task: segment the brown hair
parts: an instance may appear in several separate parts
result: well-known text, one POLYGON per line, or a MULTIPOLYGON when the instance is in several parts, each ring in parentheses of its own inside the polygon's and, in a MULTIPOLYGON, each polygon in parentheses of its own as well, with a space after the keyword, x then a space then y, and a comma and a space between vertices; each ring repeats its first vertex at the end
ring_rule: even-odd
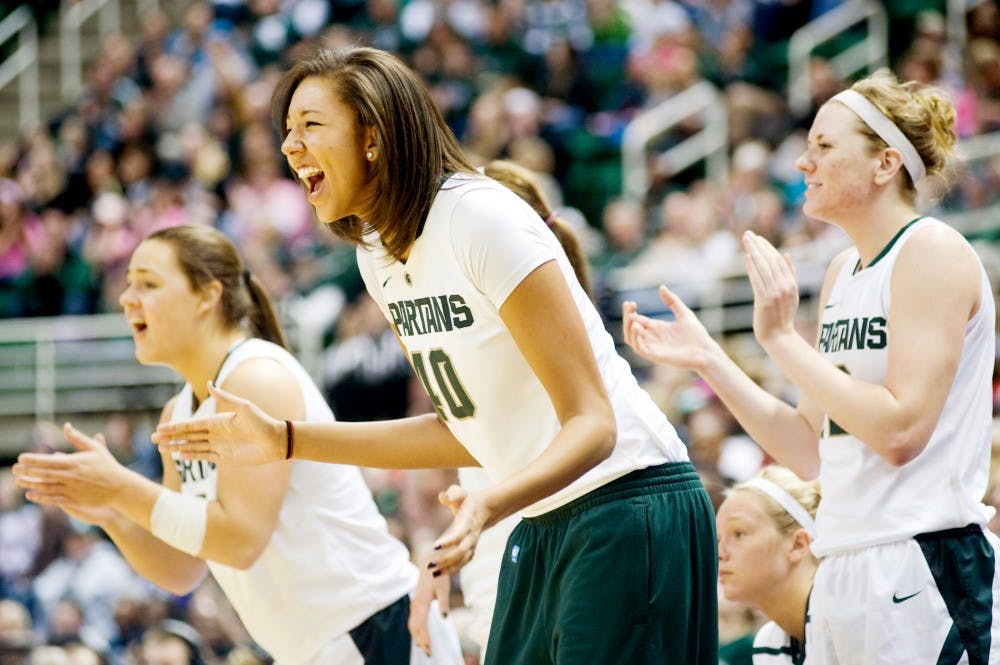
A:
POLYGON ((484 167, 484 174, 505 186, 530 205, 549 227, 563 248, 573 268, 579 282, 588 296, 592 297, 590 286, 587 262, 580 247, 579 242, 571 228, 555 213, 541 189, 535 175, 532 171, 513 162, 502 160, 494 160, 484 167))
POLYGON ((288 345, 269 295, 261 282, 247 271, 236 248, 222 233, 211 227, 187 225, 165 228, 150 235, 146 240, 155 240, 168 243, 174 250, 176 258, 192 289, 196 291, 203 289, 213 280, 217 280, 222 286, 220 310, 224 325, 230 328, 240 326, 246 319, 251 335, 279 345, 287 349, 288 345))
MULTIPOLYGON (((894 74, 886 69, 880 69, 871 75, 854 83, 851 88, 864 96, 892 121, 913 145, 924 164, 928 175, 942 174, 953 152, 956 140, 955 123, 955 109, 943 91, 914 81, 900 82, 894 74)), ((866 135, 875 151, 885 149, 888 145, 864 123, 859 120, 862 133, 866 135)), ((908 173, 904 171, 906 190, 912 197, 915 193, 915 187, 908 173)))
POLYGON ((359 128, 373 127, 380 156, 371 166, 375 189, 370 220, 362 220, 354 216, 327 223, 331 230, 352 242, 362 244, 367 233, 375 231, 389 254, 398 260, 403 259, 416 238, 444 177, 450 173, 474 171, 423 84, 409 68, 393 55, 373 48, 355 47, 335 50, 322 49, 292 66, 277 84, 271 100, 272 119, 282 138, 287 135, 286 118, 292 95, 303 80, 312 76, 328 79, 338 98, 355 111, 359 128))

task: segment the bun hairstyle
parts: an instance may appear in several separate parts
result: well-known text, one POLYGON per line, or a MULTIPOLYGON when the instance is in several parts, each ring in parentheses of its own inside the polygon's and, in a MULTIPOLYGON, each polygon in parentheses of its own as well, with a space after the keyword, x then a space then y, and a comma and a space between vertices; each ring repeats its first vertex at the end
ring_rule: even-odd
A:
POLYGON ((213 228, 205 226, 182 225, 163 229, 150 235, 147 239, 168 243, 173 248, 178 263, 194 290, 202 290, 214 279, 222 285, 220 311, 224 325, 229 328, 240 327, 245 321, 252 335, 279 345, 287 349, 288 345, 269 295, 261 282, 246 270, 237 250, 225 235, 213 228))
MULTIPOLYGON (((776 485, 787 494, 807 512, 811 518, 815 518, 821 495, 820 487, 818 481, 803 481, 792 471, 782 466, 772 465, 763 469, 758 476, 776 485)), ((765 498, 766 504, 766 511, 781 533, 788 535, 793 533, 802 527, 791 514, 781 507, 778 503, 744 483, 736 485, 731 491, 753 492, 765 498)))
MULTIPOLYGON (((900 82, 894 74, 886 69, 880 69, 871 75, 854 83, 850 88, 861 94, 891 120, 913 145, 926 168, 927 175, 939 175, 944 172, 953 153, 957 136, 955 130, 955 109, 945 92, 932 86, 927 86, 914 81, 900 82)), ((859 120, 862 131, 869 138, 874 149, 884 149, 888 145, 866 125, 859 120)), ((913 181, 907 175, 907 187, 911 192, 915 190, 913 181)))

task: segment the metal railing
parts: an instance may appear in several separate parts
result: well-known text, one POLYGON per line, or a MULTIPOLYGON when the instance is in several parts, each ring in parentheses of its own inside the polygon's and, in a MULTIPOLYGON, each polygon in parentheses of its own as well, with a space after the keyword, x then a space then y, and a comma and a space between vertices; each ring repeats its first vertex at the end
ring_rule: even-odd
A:
MULTIPOLYGON (((159 366, 144 366, 135 359, 131 332, 121 313, 94 315, 0 320, 0 455, 23 444, 24 428, 35 422, 56 422, 70 416, 97 415, 121 411, 156 414, 184 382, 173 370, 159 366)), ((319 357, 323 350, 321 332, 305 330, 288 320, 285 330, 296 345, 299 359, 318 381, 321 367, 319 357)))
POLYGON ((725 103, 717 89, 708 81, 700 81, 634 118, 625 129, 622 148, 622 169, 623 197, 634 200, 643 200, 649 185, 646 158, 646 149, 649 143, 662 135, 681 122, 697 114, 701 115, 703 123, 702 129, 666 151, 656 158, 658 172, 669 174, 679 172, 703 159, 706 163, 707 178, 714 181, 725 181, 728 176, 728 117, 725 103))
POLYGON ((885 10, 880 3, 863 0, 849 0, 812 21, 795 32, 789 40, 788 51, 789 80, 787 93, 789 106, 793 113, 800 116, 809 111, 812 93, 809 72, 810 57, 814 49, 861 22, 867 23, 867 33, 864 39, 844 50, 829 60, 829 64, 836 76, 846 78, 864 69, 871 71, 887 64, 888 48, 888 24, 885 10))
POLYGON ((61 86, 63 101, 75 101, 83 91, 83 55, 81 51, 81 34, 83 24, 96 14, 98 15, 99 40, 103 42, 106 37, 120 29, 120 9, 118 0, 81 0, 68 6, 64 3, 60 24, 60 50, 61 86))
POLYGON ((120 314, 4 320, 0 330, 0 417, 29 416, 36 420, 53 421, 58 414, 127 409, 160 409, 179 383, 175 373, 160 367, 145 367, 135 361, 130 330, 120 314))
POLYGON ((31 11, 23 5, 16 9, 0 23, 0 45, 16 37, 18 45, 14 52, 0 64, 0 90, 17 79, 19 86, 18 112, 19 120, 19 127, 22 132, 28 132, 40 123, 40 100, 38 50, 38 28, 31 11))

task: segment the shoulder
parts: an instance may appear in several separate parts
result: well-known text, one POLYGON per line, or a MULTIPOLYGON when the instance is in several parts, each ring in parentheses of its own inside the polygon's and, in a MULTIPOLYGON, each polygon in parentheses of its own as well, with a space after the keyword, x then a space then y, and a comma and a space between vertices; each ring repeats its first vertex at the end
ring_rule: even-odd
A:
POLYGON ((255 356, 242 361, 228 374, 220 386, 229 392, 249 400, 269 412, 284 412, 289 408, 302 401, 302 392, 299 382, 291 368, 279 360, 276 354, 265 356, 255 356))
POLYGON ((168 422, 171 420, 175 404, 176 404, 181 394, 176 394, 166 402, 161 411, 159 422, 164 423, 168 422))
POLYGON ((893 281, 894 285, 907 284, 917 284, 922 287, 935 285, 941 288, 955 289, 966 288, 978 295, 979 260, 972 247, 960 233, 943 222, 932 219, 933 223, 924 224, 914 230, 900 248, 893 271, 893 281))
POLYGON ((956 230, 947 224, 931 217, 927 223, 921 225, 912 232, 900 249, 899 257, 919 255, 922 259, 935 260, 937 253, 945 253, 948 260, 960 259, 964 258, 970 260, 974 258, 974 252, 966 239, 956 230))
POLYGON ((827 277, 829 278, 834 277, 840 273, 844 266, 852 257, 856 257, 857 253, 853 246, 842 251, 833 258, 830 263, 827 270, 827 277))

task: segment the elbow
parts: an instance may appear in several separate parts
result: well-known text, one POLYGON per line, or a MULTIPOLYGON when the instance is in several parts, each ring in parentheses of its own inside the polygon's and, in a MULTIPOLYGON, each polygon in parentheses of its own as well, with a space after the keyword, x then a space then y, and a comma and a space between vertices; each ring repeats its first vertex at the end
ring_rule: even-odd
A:
POLYGON ((238 570, 247 570, 256 563, 263 551, 263 546, 259 547, 253 546, 245 546, 247 547, 236 548, 230 555, 230 561, 224 562, 227 565, 238 570))
POLYGON ((920 455, 929 441, 929 437, 923 433, 901 430, 884 442, 884 448, 881 455, 888 463, 895 467, 902 467, 920 455))
POLYGON ((157 586, 174 595, 179 596, 184 596, 194 591, 201 583, 205 576, 205 569, 201 568, 197 574, 193 575, 177 576, 171 579, 165 579, 155 580, 157 586))
POLYGON ((603 415, 595 425, 595 437, 597 442, 594 449, 592 468, 609 458, 614 450, 617 440, 617 427, 613 412, 609 409, 608 413, 603 415))

